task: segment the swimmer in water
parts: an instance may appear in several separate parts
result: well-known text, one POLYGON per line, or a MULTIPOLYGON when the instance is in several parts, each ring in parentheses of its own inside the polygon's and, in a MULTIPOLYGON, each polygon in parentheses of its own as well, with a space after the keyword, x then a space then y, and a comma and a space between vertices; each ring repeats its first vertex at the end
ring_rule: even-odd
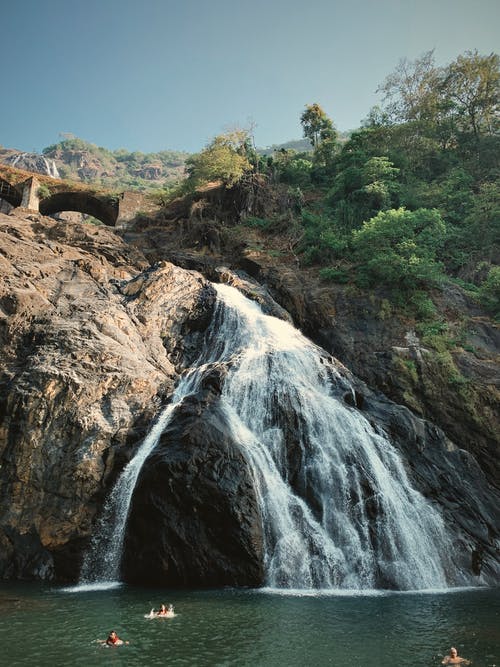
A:
POLYGON ((465 665, 469 665, 470 661, 457 655, 459 654, 455 647, 451 647, 448 655, 443 659, 441 664, 446 665, 453 665, 457 664, 465 665))
POLYGON ((171 617, 175 616, 174 610, 174 606, 171 604, 168 605, 168 607, 164 604, 162 604, 159 611, 155 613, 157 616, 162 617, 171 617))
POLYGON ((124 641, 118 637, 117 633, 116 633, 113 629, 109 634, 105 642, 106 645, 111 646, 116 646, 126 644, 130 643, 128 641, 124 641))

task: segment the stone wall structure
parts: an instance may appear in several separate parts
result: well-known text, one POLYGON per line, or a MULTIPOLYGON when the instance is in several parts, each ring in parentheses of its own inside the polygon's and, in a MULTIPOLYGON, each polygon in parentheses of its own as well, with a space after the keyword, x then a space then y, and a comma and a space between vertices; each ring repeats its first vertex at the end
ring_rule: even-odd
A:
POLYGON ((152 213, 156 207, 143 193, 126 191, 119 194, 105 190, 64 181, 39 174, 35 176, 26 171, 0 166, 0 200, 4 200, 15 208, 20 207, 26 212, 39 212, 45 215, 52 215, 65 211, 74 211, 93 216, 108 226, 124 227, 140 213, 152 213), (41 188, 46 191, 42 195, 41 188))

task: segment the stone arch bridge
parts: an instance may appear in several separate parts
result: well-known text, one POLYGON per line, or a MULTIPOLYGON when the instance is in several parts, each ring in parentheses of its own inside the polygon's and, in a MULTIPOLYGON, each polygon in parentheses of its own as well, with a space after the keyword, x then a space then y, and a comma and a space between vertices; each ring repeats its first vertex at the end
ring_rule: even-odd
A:
POLYGON ((0 164, 0 200, 4 200, 12 207, 28 212, 38 212, 46 216, 67 211, 74 211, 93 216, 108 226, 123 227, 140 212, 153 212, 157 207, 141 193, 127 191, 118 193, 84 184, 55 179, 41 174, 36 174, 0 164))

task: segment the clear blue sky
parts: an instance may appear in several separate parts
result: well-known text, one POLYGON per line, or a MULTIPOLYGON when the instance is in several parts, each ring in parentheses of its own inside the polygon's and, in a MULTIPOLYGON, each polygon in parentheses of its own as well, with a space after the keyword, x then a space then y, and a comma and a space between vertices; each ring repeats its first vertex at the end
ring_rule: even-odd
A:
POLYGON ((255 124, 256 144, 264 146, 302 137, 299 116, 306 104, 319 102, 341 131, 356 128, 377 100, 376 89, 402 57, 413 59, 432 48, 438 64, 447 64, 463 51, 477 49, 484 54, 500 51, 500 2, 496 0, 21 0, 4 1, 0 13, 0 52, 1 58, 0 145, 37 152, 60 139, 59 134, 65 131, 109 149, 124 148, 148 152, 166 149, 197 151, 228 126, 255 124))

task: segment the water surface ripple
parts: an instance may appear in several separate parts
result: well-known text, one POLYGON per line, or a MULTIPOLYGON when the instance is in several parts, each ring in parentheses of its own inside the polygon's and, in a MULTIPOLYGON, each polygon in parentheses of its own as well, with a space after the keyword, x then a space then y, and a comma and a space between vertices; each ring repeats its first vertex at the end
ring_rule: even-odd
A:
POLYGON ((453 644, 478 667, 500 665, 500 591, 496 589, 476 589, 441 592, 416 592, 394 593, 375 591, 370 594, 343 591, 339 594, 301 591, 297 596, 284 591, 278 593, 262 590, 168 591, 122 587, 98 591, 52 589, 33 585, 2 584, 0 588, 0 664, 12 666, 56 667, 60 666, 90 667, 103 665, 158 666, 293 667, 332 665, 339 667, 424 665, 439 665, 446 650, 453 644), (175 603, 177 615, 174 619, 145 619, 144 614, 162 602, 175 603), (131 645, 117 648, 103 648, 94 641, 103 638, 113 628, 131 645))

